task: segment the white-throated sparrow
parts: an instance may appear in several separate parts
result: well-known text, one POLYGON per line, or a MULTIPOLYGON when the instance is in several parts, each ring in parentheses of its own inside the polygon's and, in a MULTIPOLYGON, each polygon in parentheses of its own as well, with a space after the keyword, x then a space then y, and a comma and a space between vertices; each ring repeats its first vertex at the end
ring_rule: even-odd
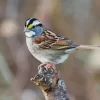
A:
POLYGON ((69 39, 65 37, 61 36, 60 36, 45 28, 43 25, 38 19, 34 18, 29 18, 25 23, 24 30, 26 37, 26 41, 28 48, 32 55, 36 58, 41 62, 44 63, 48 63, 57 64, 62 63, 68 58, 69 54, 76 50, 77 49, 92 49, 96 47, 99 48, 96 46, 80 45, 75 43, 69 39))

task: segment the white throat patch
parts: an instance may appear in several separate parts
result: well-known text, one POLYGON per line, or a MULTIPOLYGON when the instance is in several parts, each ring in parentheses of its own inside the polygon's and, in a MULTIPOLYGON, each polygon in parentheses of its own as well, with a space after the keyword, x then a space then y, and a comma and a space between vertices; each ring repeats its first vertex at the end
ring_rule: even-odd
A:
POLYGON ((30 38, 37 33, 33 32, 34 31, 28 31, 30 32, 25 32, 25 35, 30 38))

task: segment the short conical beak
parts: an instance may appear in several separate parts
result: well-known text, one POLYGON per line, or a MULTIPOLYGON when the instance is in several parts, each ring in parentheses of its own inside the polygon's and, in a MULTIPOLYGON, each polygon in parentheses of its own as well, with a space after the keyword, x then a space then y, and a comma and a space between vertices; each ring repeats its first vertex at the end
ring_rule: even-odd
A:
POLYGON ((24 28, 24 32, 28 32, 30 31, 26 28, 24 28))

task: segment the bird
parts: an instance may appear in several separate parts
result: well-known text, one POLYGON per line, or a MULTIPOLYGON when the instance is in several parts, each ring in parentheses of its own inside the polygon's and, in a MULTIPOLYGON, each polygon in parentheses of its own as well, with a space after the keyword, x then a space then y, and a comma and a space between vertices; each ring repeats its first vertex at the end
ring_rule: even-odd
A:
POLYGON ((29 50, 32 55, 38 60, 42 63, 44 64, 49 63, 54 64, 54 65, 62 63, 67 60, 67 59, 71 53, 78 49, 91 49, 100 48, 100 46, 83 45, 77 44, 75 43, 71 40, 61 35, 58 35, 55 33, 46 28, 37 18, 28 18, 25 22, 24 28, 24 32, 26 36, 26 43, 29 50))

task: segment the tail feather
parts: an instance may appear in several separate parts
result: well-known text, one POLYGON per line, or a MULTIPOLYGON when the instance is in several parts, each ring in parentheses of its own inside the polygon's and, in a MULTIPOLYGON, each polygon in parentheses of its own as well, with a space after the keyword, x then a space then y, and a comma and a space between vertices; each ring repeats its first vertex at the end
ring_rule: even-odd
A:
POLYGON ((80 45, 75 48, 77 49, 100 49, 100 46, 92 45, 80 45))

